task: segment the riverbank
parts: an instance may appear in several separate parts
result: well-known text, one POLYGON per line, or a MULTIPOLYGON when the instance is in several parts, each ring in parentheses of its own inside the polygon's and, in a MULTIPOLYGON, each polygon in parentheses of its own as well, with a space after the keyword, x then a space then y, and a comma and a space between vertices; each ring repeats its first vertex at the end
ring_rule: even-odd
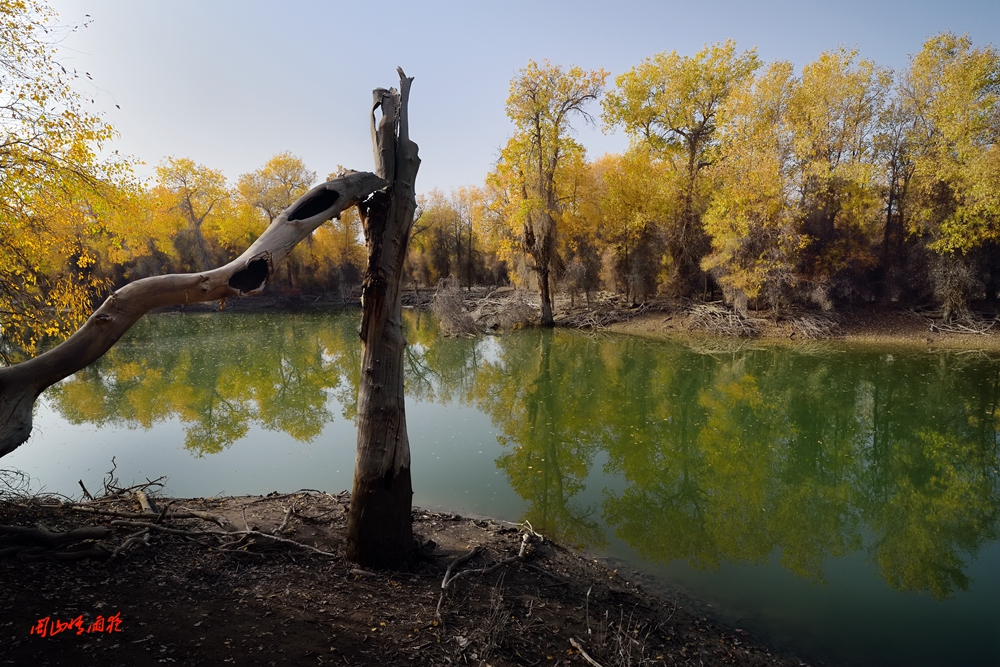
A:
MULTIPOLYGON (((958 323, 946 325, 930 314, 921 314, 905 309, 882 306, 863 306, 835 316, 820 316, 823 327, 803 334, 796 318, 777 320, 762 317, 757 320, 759 328, 750 338, 776 343, 799 342, 806 340, 827 340, 881 346, 903 346, 927 349, 952 349, 1000 351, 1000 327, 991 326, 992 320, 982 317, 973 325, 958 323)), ((646 313, 608 326, 608 331, 660 338, 671 338, 695 334, 718 335, 702 325, 692 313, 683 311, 646 313)))
MULTIPOLYGON (((925 349, 950 349, 1000 351, 1000 314, 989 308, 980 309, 970 320, 944 323, 938 313, 882 304, 860 304, 840 313, 802 312, 778 316, 765 312, 739 316, 721 304, 690 303, 663 299, 632 305, 617 295, 597 292, 588 299, 559 294, 554 300, 555 322, 558 327, 615 332, 663 339, 698 336, 768 341, 773 344, 823 340, 872 345, 919 347, 925 349)), ((451 303, 439 315, 446 333, 464 335, 530 326, 537 321, 538 295, 530 290, 476 286, 449 294, 451 303)), ((203 303, 167 308, 160 312, 263 311, 306 311, 360 307, 360 295, 353 293, 342 295, 261 295, 215 303, 203 303)), ((436 290, 407 288, 403 296, 404 307, 433 310, 436 290)))
MULTIPOLYGON (((652 594, 598 560, 574 553, 521 526, 414 509, 414 530, 426 554, 407 572, 370 572, 357 569, 342 556, 349 495, 301 491, 295 494, 201 499, 154 498, 151 515, 132 493, 73 504, 40 499, 0 502, 0 525, 45 528, 50 542, 1 561, 5 603, 0 611, 0 664, 77 665, 131 665, 158 662, 191 665, 458 665, 809 665, 747 633, 689 612, 676 596, 652 594), (442 582, 447 570, 476 546, 482 552, 452 571, 470 570, 450 583, 442 599, 442 582), (69 540, 67 531, 83 528, 91 539, 69 540), (69 561, 75 549, 102 557, 69 561)), ((10 552, 14 539, 8 529, 0 553, 10 552)))
MULTIPOLYGON (((971 349, 1000 351, 1000 314, 992 307, 979 308, 966 319, 945 323, 938 312, 905 308, 890 304, 860 304, 838 312, 804 311, 791 313, 751 312, 741 316, 722 304, 659 299, 638 304, 630 303, 614 293, 595 293, 588 299, 559 294, 553 302, 556 326, 588 330, 599 330, 658 338, 699 337, 764 341, 779 343, 826 340, 873 345, 910 346, 932 349, 971 349)), ((500 330, 537 321, 538 297, 532 292, 507 288, 474 288, 449 295, 452 301, 441 310, 433 304, 433 293, 424 291, 408 296, 410 306, 435 309, 445 326, 458 334, 500 330)))

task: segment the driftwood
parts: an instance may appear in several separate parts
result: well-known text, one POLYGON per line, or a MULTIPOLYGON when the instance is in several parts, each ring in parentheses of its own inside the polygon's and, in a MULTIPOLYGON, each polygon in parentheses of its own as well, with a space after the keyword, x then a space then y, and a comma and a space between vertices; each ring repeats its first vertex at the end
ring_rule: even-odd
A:
POLYGON ((136 498, 140 504, 144 514, 150 514, 148 515, 158 514, 147 494, 142 490, 138 490, 134 493, 136 498))
POLYGON ((32 429, 32 405, 44 389, 90 364, 107 352, 135 322, 152 309, 165 306, 220 300, 254 294, 262 290, 280 262, 294 246, 325 222, 340 215, 342 211, 363 201, 370 194, 386 185, 386 181, 370 173, 351 172, 312 189, 274 220, 261 236, 238 258, 219 268, 198 273, 156 276, 135 281, 112 293, 79 330, 68 339, 48 352, 22 363, 0 369, 0 456, 8 454, 27 440, 32 429))

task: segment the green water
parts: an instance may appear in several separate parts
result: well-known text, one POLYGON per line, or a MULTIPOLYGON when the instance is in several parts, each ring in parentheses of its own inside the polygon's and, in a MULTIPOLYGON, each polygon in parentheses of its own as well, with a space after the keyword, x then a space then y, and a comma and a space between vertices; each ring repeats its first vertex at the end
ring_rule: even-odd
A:
MULTIPOLYGON (((983 354, 853 348, 828 344, 789 349, 722 341, 674 343, 560 331, 527 331, 477 340, 440 338, 431 318, 407 312, 407 406, 416 504, 528 522, 537 530, 567 544, 618 559, 657 583, 681 590, 706 604, 702 609, 811 657, 845 665, 1000 665, 1000 440, 1000 358, 983 354)), ((81 474, 95 487, 113 454, 122 477, 167 474, 176 495, 349 488, 353 457, 353 416, 360 357, 356 314, 223 314, 148 317, 100 362, 46 392, 33 440, 2 463, 25 469, 51 489, 78 495, 81 474)))

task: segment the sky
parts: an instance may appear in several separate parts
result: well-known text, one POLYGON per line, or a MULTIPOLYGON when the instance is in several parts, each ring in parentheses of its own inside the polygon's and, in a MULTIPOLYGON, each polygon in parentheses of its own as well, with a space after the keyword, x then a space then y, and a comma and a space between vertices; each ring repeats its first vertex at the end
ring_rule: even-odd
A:
MULTIPOLYGON (((417 181, 417 192, 481 184, 513 129, 504 109, 511 78, 531 60, 610 71, 612 79, 661 51, 692 56, 705 45, 733 38, 740 50, 755 48, 763 61, 790 60, 799 68, 841 44, 884 66, 902 70, 928 37, 946 31, 969 35, 975 46, 1000 45, 1000 0, 731 1, 507 1, 499 2, 288 0, 50 0, 64 24, 89 23, 61 40, 60 62, 92 77, 77 80, 78 89, 120 134, 113 147, 142 161, 136 172, 147 178, 164 157, 185 157, 223 172, 231 181, 262 166, 272 155, 289 150, 322 178, 340 165, 359 170, 373 170, 368 117, 374 88, 398 86, 397 65, 415 79, 410 99, 411 137, 419 144, 422 163, 417 181)), ((577 136, 592 158, 628 147, 625 135, 601 128, 598 105, 592 107, 597 125, 576 121, 577 136)))

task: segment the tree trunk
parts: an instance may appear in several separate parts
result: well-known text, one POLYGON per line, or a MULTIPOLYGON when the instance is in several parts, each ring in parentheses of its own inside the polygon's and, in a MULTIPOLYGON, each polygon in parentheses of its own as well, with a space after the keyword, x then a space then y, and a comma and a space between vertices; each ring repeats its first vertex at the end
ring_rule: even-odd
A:
POLYGON ((408 137, 408 100, 411 81, 400 68, 400 91, 375 89, 372 113, 372 131, 377 175, 388 182, 388 187, 374 194, 361 208, 368 258, 362 289, 362 368, 358 398, 358 430, 356 464, 348 524, 346 555, 350 560, 367 567, 397 568, 410 562, 415 544, 412 536, 410 458, 404 406, 403 381, 403 354, 405 346, 401 322, 401 296, 403 268, 416 205, 415 178, 420 164, 416 146, 408 137), (383 115, 376 128, 374 111, 380 107, 383 115))
POLYGON ((553 308, 552 310, 550 287, 550 272, 548 266, 546 265, 540 268, 538 272, 538 277, 540 290, 541 310, 541 325, 545 327, 554 327, 553 308))
POLYGON ((161 275, 135 281, 114 292, 70 338, 46 353, 16 365, 0 368, 0 457, 8 454, 27 440, 32 429, 32 409, 34 402, 44 389, 94 362, 110 349, 132 325, 146 313, 157 307, 221 300, 260 292, 274 273, 276 267, 299 241, 307 237, 322 224, 359 202, 386 183, 373 174, 353 172, 311 189, 276 219, 241 256, 222 267, 198 273, 161 275))

